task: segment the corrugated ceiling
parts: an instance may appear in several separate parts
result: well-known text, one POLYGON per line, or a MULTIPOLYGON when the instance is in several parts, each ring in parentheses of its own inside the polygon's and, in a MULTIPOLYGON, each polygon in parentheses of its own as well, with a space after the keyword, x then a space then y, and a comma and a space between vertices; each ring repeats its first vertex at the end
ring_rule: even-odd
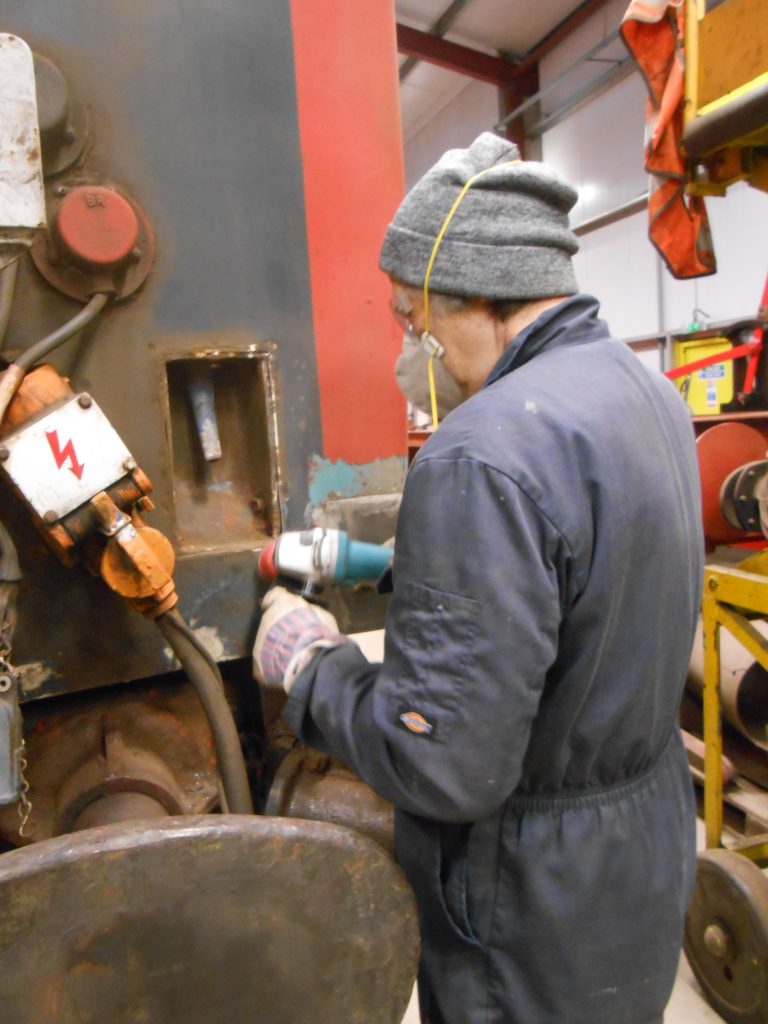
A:
MULTIPOLYGON (((503 52, 522 57, 580 5, 580 0, 539 0, 535 3, 525 0, 470 0, 445 35, 446 39, 491 53, 503 52)), ((434 112, 440 111, 468 82, 464 76, 421 62, 401 85, 401 104, 404 134, 406 138, 434 112)), ((450 0, 397 0, 396 9, 397 20, 427 32, 450 5, 450 0)))

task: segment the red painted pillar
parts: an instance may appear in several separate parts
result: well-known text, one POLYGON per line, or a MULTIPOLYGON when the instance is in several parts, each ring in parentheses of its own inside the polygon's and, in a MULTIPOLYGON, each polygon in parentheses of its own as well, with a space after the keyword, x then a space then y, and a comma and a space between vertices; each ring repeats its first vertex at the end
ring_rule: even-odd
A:
POLYGON ((318 368, 324 457, 358 464, 405 453, 405 405, 393 378, 393 366, 400 348, 401 334, 389 312, 389 283, 378 267, 378 256, 385 229, 403 195, 404 179, 398 88, 394 2, 362 3, 358 0, 291 0, 300 135, 302 154, 311 285, 318 368))

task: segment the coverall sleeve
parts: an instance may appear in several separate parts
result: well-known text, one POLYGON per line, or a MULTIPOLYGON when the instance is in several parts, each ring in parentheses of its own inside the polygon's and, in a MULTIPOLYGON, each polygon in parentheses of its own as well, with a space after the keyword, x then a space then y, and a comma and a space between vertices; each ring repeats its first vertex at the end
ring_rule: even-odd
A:
POLYGON ((374 790, 405 811, 443 821, 474 821, 496 810, 516 788, 547 671, 555 660, 568 562, 567 546, 558 531, 514 481, 474 459, 430 459, 417 462, 407 477, 397 528, 393 573, 394 589, 387 617, 384 662, 371 665, 353 643, 317 655, 295 682, 283 713, 291 726, 306 742, 347 762, 374 790))

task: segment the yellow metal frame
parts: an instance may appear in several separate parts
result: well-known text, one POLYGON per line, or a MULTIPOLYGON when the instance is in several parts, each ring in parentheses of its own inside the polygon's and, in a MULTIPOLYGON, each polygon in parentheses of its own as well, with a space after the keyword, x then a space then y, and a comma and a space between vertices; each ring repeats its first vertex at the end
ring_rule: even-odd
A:
MULTIPOLYGON (((698 160, 709 168, 710 181, 691 179, 686 186, 686 193, 693 195, 724 195, 728 187, 743 180, 759 190, 768 191, 768 159, 759 147, 765 145, 766 125, 759 130, 741 138, 731 140, 724 146, 698 160)), ((685 124, 727 105, 741 96, 762 85, 768 78, 768 69, 751 80, 699 107, 699 71, 701 61, 699 39, 701 24, 706 15, 706 0, 685 0, 684 45, 685 49, 683 118, 685 124)))
MULTIPOLYGON (((768 641, 752 626, 749 617, 768 617, 768 550, 747 559, 736 568, 714 567, 705 569, 702 609, 704 644, 704 731, 705 753, 704 807, 707 848, 722 846, 723 814, 722 745, 720 674, 720 628, 725 627, 768 672, 768 641)), ((761 836, 738 846, 738 851, 756 862, 768 861, 768 837, 761 836)))
POLYGON ((685 11, 685 34, 684 43, 685 47, 684 86, 685 98, 683 115, 685 124, 698 114, 699 49, 698 42, 699 21, 703 19, 705 11, 705 0, 686 0, 685 11))

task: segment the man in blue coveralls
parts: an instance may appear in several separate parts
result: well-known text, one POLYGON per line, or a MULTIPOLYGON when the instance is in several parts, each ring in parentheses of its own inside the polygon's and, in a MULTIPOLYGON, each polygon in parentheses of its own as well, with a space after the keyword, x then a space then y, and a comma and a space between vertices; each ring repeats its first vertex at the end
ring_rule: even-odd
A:
POLYGON ((386 232, 380 263, 392 280, 394 313, 459 385, 465 400, 449 414, 417 456, 407 477, 398 521, 384 660, 372 665, 326 614, 277 588, 268 595, 253 654, 263 681, 289 690, 284 716, 304 742, 343 759, 396 808, 396 852, 418 902, 422 940, 420 998, 423 1021, 439 1024, 660 1024, 675 976, 695 862, 693 794, 676 716, 697 617, 702 569, 698 476, 692 430, 685 407, 669 381, 647 370, 598 317, 598 301, 578 292, 571 261, 578 244, 567 223, 577 193, 543 164, 521 161, 513 144, 486 132, 467 149, 448 152, 407 195, 386 232))

